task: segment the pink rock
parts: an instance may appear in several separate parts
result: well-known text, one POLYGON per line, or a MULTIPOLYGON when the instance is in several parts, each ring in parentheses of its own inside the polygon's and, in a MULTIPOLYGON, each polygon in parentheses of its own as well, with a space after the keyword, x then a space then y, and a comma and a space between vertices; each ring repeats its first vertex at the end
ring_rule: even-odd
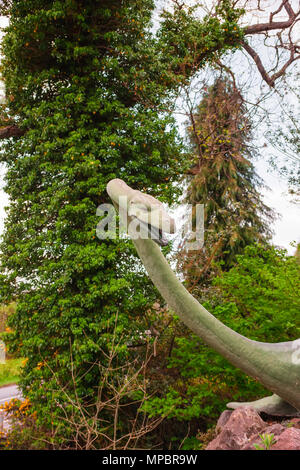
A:
POLYGON ((216 426, 216 432, 218 432, 222 430, 222 429, 228 421, 230 417, 233 412, 232 410, 226 410, 224 411, 223 411, 219 418, 217 423, 216 426))
POLYGON ((295 428, 300 429, 300 418, 294 418, 289 421, 289 422, 293 424, 291 425, 295 428))
POLYGON ((233 411, 226 423, 221 429, 221 431, 215 439, 209 443, 205 450, 239 450, 248 443, 249 439, 255 434, 261 433, 267 426, 265 422, 260 417, 258 413, 252 407, 240 407, 233 411))
POLYGON ((249 439, 248 443, 244 445, 241 449, 242 450, 256 450, 254 444, 258 444, 259 446, 263 447, 263 443, 261 438, 260 438, 259 434, 267 434, 271 435, 272 434, 274 435, 274 439, 277 441, 279 437, 286 429, 287 428, 278 423, 275 423, 265 428, 262 433, 258 433, 254 435, 249 439))
POLYGON ((271 448, 271 450, 300 450, 300 429, 292 428, 287 428, 279 437, 276 442, 271 448))

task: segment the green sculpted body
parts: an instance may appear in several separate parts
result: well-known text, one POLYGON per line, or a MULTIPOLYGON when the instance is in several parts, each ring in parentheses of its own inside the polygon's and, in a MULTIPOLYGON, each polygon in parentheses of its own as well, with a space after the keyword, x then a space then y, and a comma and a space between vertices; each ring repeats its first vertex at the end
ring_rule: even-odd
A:
MULTIPOLYGON (((264 411, 270 414, 285 415, 296 415, 300 409, 300 340, 276 344, 257 342, 240 335, 226 326, 206 310, 184 287, 173 272, 157 244, 163 244, 162 231, 175 232, 175 225, 164 211, 163 206, 153 198, 131 189, 122 180, 116 179, 108 183, 107 190, 115 205, 127 218, 128 232, 132 238, 138 253, 151 279, 167 303, 188 327, 205 342, 238 368, 259 381, 276 395, 250 404, 260 411, 264 411), (138 236, 136 232, 131 230, 131 221, 142 221, 143 226, 149 229, 153 226, 152 239, 143 235, 138 236), (153 210, 155 217, 151 216, 153 210), (122 201, 119 205, 120 197, 122 201)), ((227 406, 234 408, 245 404, 232 403, 227 406)))

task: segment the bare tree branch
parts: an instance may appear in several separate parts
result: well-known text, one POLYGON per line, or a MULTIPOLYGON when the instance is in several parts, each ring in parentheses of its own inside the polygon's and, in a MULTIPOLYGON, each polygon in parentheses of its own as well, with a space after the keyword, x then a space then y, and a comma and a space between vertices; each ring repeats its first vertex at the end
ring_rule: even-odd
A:
POLYGON ((24 135, 26 131, 22 129, 15 125, 11 125, 4 127, 0 128, 0 139, 3 139, 13 137, 18 137, 24 135))
POLYGON ((278 9, 270 14, 270 19, 268 23, 261 23, 249 26, 244 29, 245 34, 255 34, 260 32, 264 32, 272 30, 280 30, 289 28, 293 23, 299 14, 299 10, 296 14, 293 10, 288 0, 284 0, 281 4, 278 9), (284 7, 289 16, 288 20, 284 21, 273 22, 273 17, 280 12, 284 7))
MULTIPOLYGON (((264 34, 267 40, 268 36, 268 32, 272 30, 278 30, 277 37, 277 42, 274 46, 278 66, 280 54, 279 53, 280 50, 286 50, 290 52, 289 56, 286 61, 279 70, 271 75, 266 69, 259 55, 249 44, 246 40, 242 41, 242 45, 245 50, 253 59, 264 81, 271 87, 275 87, 275 81, 284 74, 289 66, 294 62, 300 58, 300 47, 293 41, 292 34, 292 30, 294 26, 300 19, 300 8, 295 12, 293 9, 289 0, 283 0, 277 9, 269 14, 269 22, 256 24, 247 26, 244 29, 245 35, 264 34), (282 21, 273 21, 274 17, 283 10, 287 13, 289 19, 282 21), (287 41, 285 44, 282 38, 282 33, 286 31, 287 37, 287 41)), ((277 66, 272 69, 275 70, 277 66)))
POLYGON ((269 86, 274 87, 275 82, 274 81, 269 75, 265 69, 263 64, 259 56, 251 46, 244 41, 243 40, 242 46, 243 44, 243 47, 246 51, 253 59, 261 75, 264 80, 269 86))

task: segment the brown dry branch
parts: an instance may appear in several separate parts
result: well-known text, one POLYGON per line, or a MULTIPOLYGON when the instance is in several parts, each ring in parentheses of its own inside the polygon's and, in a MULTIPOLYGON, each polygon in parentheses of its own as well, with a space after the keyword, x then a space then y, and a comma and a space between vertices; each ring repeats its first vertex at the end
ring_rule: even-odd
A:
POLYGON ((0 139, 4 139, 12 137, 19 137, 25 134, 25 130, 19 128, 17 125, 14 124, 0 128, 0 139))
MULTIPOLYGON (((56 373, 50 368, 59 389, 65 397, 65 404, 57 403, 57 406, 61 408, 63 416, 61 420, 63 425, 67 426, 73 437, 67 439, 61 448, 81 450, 117 450, 136 449, 142 439, 160 425, 165 417, 151 418, 143 411, 143 405, 150 396, 148 392, 147 365, 155 355, 153 343, 148 342, 144 359, 140 365, 135 361, 126 363, 120 366, 115 365, 119 345, 115 343, 115 335, 109 353, 103 350, 99 351, 107 360, 107 365, 103 366, 100 362, 91 364, 91 368, 98 367, 99 371, 99 385, 93 402, 86 402, 78 396, 77 388, 81 378, 77 376, 71 352, 71 375, 72 393, 62 386, 56 373), (126 429, 121 431, 121 422, 126 422, 126 429), (141 398, 135 398, 136 391, 140 394, 141 398)), ((53 429, 52 438, 57 430, 53 429)))
MULTIPOLYGON (((269 18, 267 22, 250 25, 244 27, 245 39, 242 43, 244 50, 250 55, 263 79, 270 87, 274 87, 276 80, 284 75, 288 67, 300 58, 300 48, 297 42, 293 37, 293 30, 296 25, 299 26, 300 14, 300 3, 295 12, 289 0, 283 0, 276 9, 275 3, 274 8, 269 14, 269 18), (275 56, 279 68, 272 74, 267 71, 259 54, 247 41, 247 36, 252 36, 259 34, 263 34, 265 43, 270 36, 270 31, 277 31, 274 37, 274 43, 273 47, 275 51, 275 56), (279 65, 282 52, 288 52, 288 57, 285 58, 283 65, 279 65), (286 18, 282 20, 274 20, 280 14, 285 14, 286 18), (286 42, 283 39, 283 34, 285 34, 286 42)), ((257 10, 266 14, 268 8, 261 8, 261 2, 257 1, 257 10)))
MULTIPOLYGON (((294 22, 299 16, 299 11, 295 12, 292 8, 289 0, 283 0, 277 9, 271 12, 269 16, 269 21, 264 23, 260 23, 253 25, 248 26, 244 29, 246 34, 255 34, 272 30, 280 30, 288 28, 292 26, 294 22), (289 19, 282 21, 274 21, 274 17, 281 12, 285 9, 289 19)), ((264 11, 261 9, 260 7, 260 11, 264 11)))

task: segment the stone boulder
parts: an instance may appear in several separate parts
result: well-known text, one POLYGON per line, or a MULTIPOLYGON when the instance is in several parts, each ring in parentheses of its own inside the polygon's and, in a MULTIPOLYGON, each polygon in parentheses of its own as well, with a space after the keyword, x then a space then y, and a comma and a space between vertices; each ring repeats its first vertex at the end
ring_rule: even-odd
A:
POLYGON ((264 434, 273 435, 274 445, 273 443, 269 450, 300 450, 300 418, 295 418, 285 422, 264 422, 255 409, 251 407, 241 407, 231 411, 227 410, 222 413, 217 423, 216 427, 217 437, 207 445, 206 450, 255 450, 255 443, 264 448, 263 442, 260 436, 264 434))
POLYGON ((282 433, 280 435, 277 441, 271 448, 271 450, 300 450, 300 429, 292 428, 288 428, 282 433))
POLYGON ((207 450, 239 450, 248 443, 249 439, 254 435, 260 433, 266 427, 266 423, 262 420, 254 408, 248 407, 242 407, 232 411, 230 415, 226 414, 224 420, 221 415, 216 429, 221 431, 214 440, 210 442, 206 449, 207 450))
POLYGON ((258 433, 254 435, 249 439, 248 443, 241 448, 241 450, 255 450, 255 446, 253 445, 257 444, 262 447, 263 445, 262 439, 261 439, 259 434, 263 434, 274 435, 274 440, 278 441, 277 440, 282 433, 286 430, 286 427, 278 423, 273 424, 269 426, 268 427, 266 422, 266 425, 262 433, 258 433))

